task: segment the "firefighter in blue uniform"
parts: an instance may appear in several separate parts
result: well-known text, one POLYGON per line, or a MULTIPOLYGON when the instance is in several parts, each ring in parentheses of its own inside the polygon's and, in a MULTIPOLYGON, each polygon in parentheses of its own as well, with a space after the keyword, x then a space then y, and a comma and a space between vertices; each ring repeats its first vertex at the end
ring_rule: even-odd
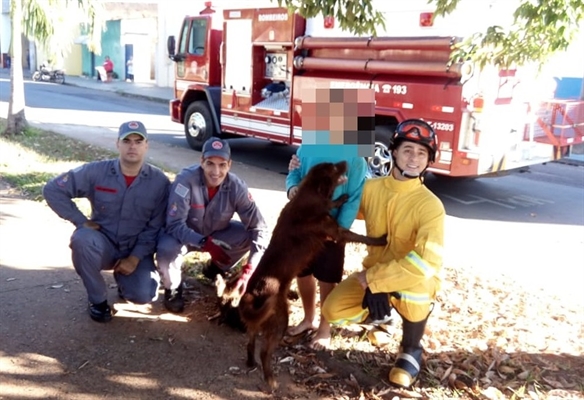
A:
POLYGON ((76 228, 70 240, 73 265, 83 282, 88 294, 90 318, 98 322, 109 322, 113 317, 107 301, 107 286, 100 271, 113 269, 120 296, 133 303, 144 304, 156 300, 158 292, 159 278, 153 259, 157 240, 165 221, 165 210, 170 182, 161 170, 144 162, 148 147, 148 137, 146 129, 140 121, 130 121, 120 125, 117 143, 119 158, 88 163, 58 176, 47 183, 42 192, 49 206, 58 216, 73 223, 76 228), (73 198, 87 198, 91 205, 91 217, 86 217, 73 202, 73 198))
POLYGON ((208 252, 211 256, 211 263, 202 271, 208 278, 213 279, 219 274, 223 275, 249 252, 248 262, 242 267, 242 274, 238 284, 240 292, 244 291, 248 280, 258 263, 267 245, 267 226, 246 185, 242 180, 229 171, 231 166, 231 154, 229 145, 226 141, 211 137, 203 146, 201 163, 183 169, 172 184, 169 195, 165 232, 159 240, 157 251, 157 262, 165 290, 164 297, 164 305, 170 311, 176 313, 183 312, 184 302, 182 295, 182 273, 181 268, 184 257, 188 252, 195 251, 208 252), (236 212, 241 222, 232 219, 236 212))

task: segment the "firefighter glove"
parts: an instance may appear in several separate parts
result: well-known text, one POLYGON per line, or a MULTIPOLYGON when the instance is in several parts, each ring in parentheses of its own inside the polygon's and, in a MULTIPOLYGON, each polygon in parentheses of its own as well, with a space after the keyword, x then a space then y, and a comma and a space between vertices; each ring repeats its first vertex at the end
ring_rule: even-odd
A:
POLYGON ((230 265, 232 261, 230 256, 226 252, 226 250, 230 250, 231 246, 224 242, 220 240, 215 239, 210 236, 203 238, 200 243, 200 249, 205 252, 208 252, 211 256, 212 260, 220 264, 225 265, 230 265))
POLYGON ((368 309, 370 317, 373 321, 384 321, 388 320, 391 316, 391 307, 389 301, 389 294, 381 292, 382 293, 372 293, 370 289, 371 288, 367 288, 362 302, 362 309, 368 309))
POLYGON ((239 277, 237 282, 235 286, 235 291, 237 291, 238 292, 240 296, 244 294, 245 290, 246 290, 247 284, 254 271, 254 270, 253 266, 249 263, 245 265, 244 265, 241 270, 241 276, 239 277))

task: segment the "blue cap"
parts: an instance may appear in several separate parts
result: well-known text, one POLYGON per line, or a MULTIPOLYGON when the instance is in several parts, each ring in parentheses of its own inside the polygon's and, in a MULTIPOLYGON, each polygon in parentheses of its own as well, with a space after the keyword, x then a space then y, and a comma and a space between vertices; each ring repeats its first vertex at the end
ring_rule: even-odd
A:
POLYGON ((227 161, 231 159, 231 152, 230 147, 227 141, 222 140, 218 138, 212 137, 205 142, 203 146, 202 153, 203 158, 214 157, 218 157, 222 158, 227 161))
POLYGON ((132 134, 136 134, 141 136, 145 139, 147 139, 147 132, 144 124, 138 121, 130 121, 122 124, 119 128, 118 139, 122 140, 126 138, 132 134))

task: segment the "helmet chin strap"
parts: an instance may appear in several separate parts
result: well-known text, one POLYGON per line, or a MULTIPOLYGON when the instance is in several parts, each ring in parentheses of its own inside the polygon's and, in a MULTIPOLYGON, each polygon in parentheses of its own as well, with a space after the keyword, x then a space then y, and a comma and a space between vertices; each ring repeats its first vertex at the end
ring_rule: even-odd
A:
POLYGON ((397 162, 395 162, 393 167, 397 168, 401 175, 405 178, 409 179, 413 179, 417 178, 422 179, 428 167, 428 165, 419 173, 411 173, 407 171, 404 170, 398 166, 397 162))

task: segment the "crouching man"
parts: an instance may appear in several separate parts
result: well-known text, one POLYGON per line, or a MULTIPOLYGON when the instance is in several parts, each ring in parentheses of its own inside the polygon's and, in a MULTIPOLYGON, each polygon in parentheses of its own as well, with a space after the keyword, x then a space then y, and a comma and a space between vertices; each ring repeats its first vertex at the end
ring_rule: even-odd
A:
POLYGON ((212 138, 204 143, 200 165, 194 165, 182 170, 171 186, 166 217, 166 230, 159 240, 157 250, 157 262, 165 290, 164 295, 164 305, 169 312, 180 313, 184 308, 184 300, 182 294, 182 265, 185 255, 192 251, 208 252, 211 256, 211 263, 202 271, 206 277, 213 280, 219 274, 223 275, 229 270, 249 251, 248 262, 243 268, 238 284, 239 290, 243 293, 250 277, 264 252, 267 242, 267 226, 245 183, 235 175, 229 172, 232 164, 229 143, 217 138, 212 138), (236 212, 241 222, 232 219, 236 212))
POLYGON ((139 304, 145 304, 157 299, 159 280, 153 258, 159 234, 163 226, 170 182, 161 170, 144 162, 148 148, 147 131, 141 122, 131 121, 120 125, 117 143, 119 159, 91 162, 58 176, 47 183, 42 192, 48 204, 60 217, 73 223, 76 227, 70 242, 73 265, 82 280, 88 294, 90 318, 98 322, 108 322, 113 318, 107 300, 107 286, 100 271, 113 269, 119 295, 129 301, 139 304), (87 218, 73 202, 72 198, 87 198, 91 205, 91 217, 87 218))
POLYGON ((365 219, 367 235, 375 237, 388 232, 387 247, 367 247, 368 254, 363 261, 364 270, 351 275, 334 288, 322 305, 322 314, 332 324, 360 323, 366 320, 379 321, 387 320, 393 307, 399 314, 404 322, 399 355, 389 374, 389 382, 400 387, 410 387, 418 377, 421 366, 423 349, 421 343, 427 321, 440 284, 439 274, 442 266, 445 211, 442 203, 423 183, 423 174, 436 157, 437 143, 434 130, 423 120, 406 120, 399 124, 393 137, 391 149, 395 165, 390 176, 367 180, 364 186, 360 207, 360 215, 365 219))

